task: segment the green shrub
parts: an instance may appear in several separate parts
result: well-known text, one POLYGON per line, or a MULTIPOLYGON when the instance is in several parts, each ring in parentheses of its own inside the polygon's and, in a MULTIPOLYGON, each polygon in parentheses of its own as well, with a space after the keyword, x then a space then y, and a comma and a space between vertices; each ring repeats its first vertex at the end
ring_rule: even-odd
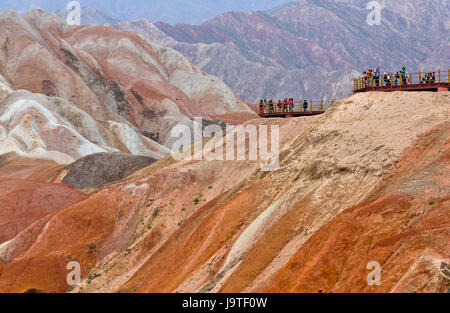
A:
POLYGON ((89 281, 87 282, 90 283, 90 281, 96 278, 101 276, 101 274, 95 273, 91 274, 89 274, 88 277, 89 281))

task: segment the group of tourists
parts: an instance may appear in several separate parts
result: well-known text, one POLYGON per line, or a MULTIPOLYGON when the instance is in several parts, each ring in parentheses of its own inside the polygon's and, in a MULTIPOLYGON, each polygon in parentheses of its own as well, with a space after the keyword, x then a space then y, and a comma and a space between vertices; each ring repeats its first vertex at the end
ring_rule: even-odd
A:
POLYGON ((363 87, 370 87, 389 86, 394 85, 396 86, 400 84, 405 85, 411 82, 411 79, 405 67, 395 73, 381 73, 379 68, 375 69, 377 70, 370 69, 362 74, 361 79, 362 77, 362 83, 363 87))
POLYGON ((299 109, 295 108, 294 98, 286 98, 282 101, 278 99, 278 102, 271 100, 261 99, 259 105, 260 114, 275 113, 301 112, 303 106, 303 112, 308 112, 309 103, 305 99, 299 109))
MULTIPOLYGON (((370 87, 389 86, 395 86, 412 84, 413 75, 410 75, 404 66, 401 70, 394 73, 381 73, 379 67, 375 70, 370 69, 362 74, 361 79, 362 88, 370 87)), ((435 72, 429 72, 424 74, 422 78, 420 74, 416 83, 425 84, 431 84, 436 82, 436 76, 435 72)))
POLYGON ((424 77, 422 79, 421 84, 431 84, 435 83, 436 79, 436 73, 434 72, 428 72, 430 73, 425 73, 424 77))

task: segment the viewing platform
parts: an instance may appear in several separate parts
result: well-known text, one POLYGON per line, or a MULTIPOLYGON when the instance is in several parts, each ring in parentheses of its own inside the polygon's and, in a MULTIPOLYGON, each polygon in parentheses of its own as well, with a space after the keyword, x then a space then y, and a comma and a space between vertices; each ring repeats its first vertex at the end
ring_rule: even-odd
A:
MULTIPOLYGON (((436 92, 449 91, 450 87, 450 70, 443 71, 438 70, 431 72, 401 73, 401 71, 394 73, 383 73, 378 76, 370 71, 363 76, 353 79, 354 85, 353 89, 354 93, 373 91, 391 92, 392 91, 432 91, 436 92)), ((259 105, 259 116, 263 118, 287 118, 301 116, 309 116, 322 114, 334 104, 336 100, 310 100, 306 101, 289 101, 287 107, 283 101, 280 106, 278 101, 273 103, 265 102, 259 105)))
POLYGON ((444 71, 439 70, 432 72, 424 72, 408 73, 404 75, 401 73, 393 73, 381 74, 378 78, 372 74, 365 77, 354 78, 354 93, 362 92, 375 91, 389 92, 394 91, 435 91, 433 92, 449 91, 450 85, 449 77, 450 75, 450 70, 444 71))
POLYGON ((268 103, 263 106, 259 105, 259 113, 260 117, 265 118, 287 118, 301 116, 310 116, 322 114, 334 104, 336 100, 308 100, 306 105, 304 101, 293 101, 293 105, 285 108, 283 102, 281 104, 281 109, 278 105, 278 102, 274 102, 273 105, 268 103))

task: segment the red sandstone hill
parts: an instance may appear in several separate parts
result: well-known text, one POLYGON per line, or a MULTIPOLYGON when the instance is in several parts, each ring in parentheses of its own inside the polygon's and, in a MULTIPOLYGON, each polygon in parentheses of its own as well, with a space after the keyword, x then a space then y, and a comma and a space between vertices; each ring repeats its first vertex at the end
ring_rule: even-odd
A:
MULTIPOLYGON (((16 227, 17 235, 9 233, 0 246, 0 292, 24 292, 30 290, 49 292, 68 291, 66 264, 73 259, 81 263, 83 282, 71 292, 437 292, 447 291, 450 286, 448 271, 450 256, 449 215, 450 175, 448 167, 450 156, 449 93, 409 92, 358 94, 339 102, 322 116, 286 119, 253 120, 245 125, 280 125, 280 167, 272 172, 262 172, 257 161, 176 161, 168 157, 142 169, 118 183, 97 189, 73 203, 51 200, 55 205, 45 213, 41 201, 43 192, 28 192, 29 188, 50 188, 48 184, 23 186, 23 181, 8 185, 8 194, 19 192, 29 195, 28 202, 40 213, 24 223, 14 214, 4 214, 7 223, 16 227), (368 287, 366 265, 373 260, 381 264, 381 285, 368 287)), ((34 173, 36 180, 48 180, 51 164, 41 169, 44 174, 34 173)), ((14 207, 1 205, 0 212, 10 212, 13 207, 23 211, 23 202, 11 202, 14 207)), ((13 179, 10 166, 0 165, 0 172, 13 179)), ((55 185, 58 177, 53 177, 53 186, 75 194, 63 185, 55 185)))
POLYGON ((54 15, 36 10, 28 13, 22 17, 13 11, 5 11, 0 13, 0 104, 0 153, 15 152, 22 155, 42 159, 50 159, 66 164, 90 154, 104 152, 123 152, 160 159, 170 153, 171 144, 175 139, 169 134, 172 128, 180 123, 193 127, 192 117, 200 116, 210 120, 217 120, 232 113, 239 124, 256 116, 251 108, 241 100, 220 80, 197 69, 180 54, 172 49, 147 42, 136 34, 102 26, 69 26, 54 15))

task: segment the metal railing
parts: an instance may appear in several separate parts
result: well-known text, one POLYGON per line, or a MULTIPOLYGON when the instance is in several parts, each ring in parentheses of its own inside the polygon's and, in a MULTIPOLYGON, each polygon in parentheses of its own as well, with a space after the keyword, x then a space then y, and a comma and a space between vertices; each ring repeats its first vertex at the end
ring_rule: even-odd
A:
POLYGON ((259 104, 259 115, 279 115, 283 114, 296 113, 300 114, 303 113, 307 114, 316 113, 322 113, 335 104, 335 100, 309 100, 305 101, 293 101, 292 105, 289 104, 285 106, 284 102, 278 102, 259 104))
POLYGON ((436 84, 449 83, 450 70, 444 71, 438 70, 431 72, 423 72, 409 73, 403 74, 399 72, 393 73, 382 74, 378 77, 373 75, 374 74, 369 74, 365 77, 354 78, 354 92, 358 91, 363 90, 367 88, 374 88, 402 86, 423 86, 436 84))

